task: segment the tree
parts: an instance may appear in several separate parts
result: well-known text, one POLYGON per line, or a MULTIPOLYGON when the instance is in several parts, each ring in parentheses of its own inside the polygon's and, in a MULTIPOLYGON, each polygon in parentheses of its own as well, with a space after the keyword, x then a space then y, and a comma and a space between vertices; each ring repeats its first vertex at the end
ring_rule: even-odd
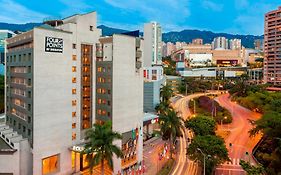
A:
POLYGON ((102 125, 98 124, 94 124, 94 127, 87 132, 86 133, 86 139, 88 142, 86 143, 84 153, 88 154, 87 155, 87 159, 89 160, 90 164, 89 163, 91 172, 92 171, 94 166, 99 165, 97 164, 101 163, 101 174, 104 175, 105 160, 109 166, 109 167, 113 169, 113 162, 112 157, 114 153, 118 158, 122 157, 122 152, 120 148, 113 144, 113 141, 120 139, 122 139, 122 137, 119 133, 112 131, 112 126, 111 122, 106 122, 106 123, 102 125))
POLYGON ((219 137, 212 135, 201 136, 199 135, 194 138, 191 143, 187 149, 187 154, 191 160, 198 161, 202 166, 204 162, 204 158, 203 154, 205 155, 206 167, 206 174, 212 174, 214 167, 226 161, 230 161, 226 147, 223 139, 219 137), (198 150, 201 149, 202 153, 198 150))
POLYGON ((203 116, 198 116, 193 118, 192 118, 186 121, 185 122, 185 127, 191 129, 195 134, 196 135, 203 135, 201 136, 208 135, 214 135, 215 133, 216 124, 215 120, 209 117, 203 116))
POLYGON ((265 173, 265 169, 260 165, 256 166, 250 164, 250 163, 243 160, 240 160, 240 163, 239 163, 243 169, 244 170, 247 172, 247 175, 263 175, 265 173))
POLYGON ((163 101, 159 103, 155 108, 158 114, 167 114, 167 111, 170 110, 171 110, 170 102, 168 101, 163 101))
POLYGON ((172 90, 170 85, 168 84, 165 85, 160 88, 160 96, 162 100, 162 102, 166 102, 170 100, 169 99, 173 96, 173 90, 172 90))
POLYGON ((162 114, 160 114, 159 120, 160 126, 160 130, 163 140, 169 140, 170 146, 170 157, 172 157, 172 144, 173 142, 176 138, 177 137, 181 136, 181 129, 183 129, 182 118, 178 117, 176 112, 172 109, 168 110, 166 115, 162 114))
POLYGON ((266 135, 272 138, 274 137, 278 137, 281 138, 281 113, 275 112, 269 112, 265 114, 264 114, 261 119, 260 119, 255 122, 255 124, 254 128, 250 130, 250 135, 254 135, 260 132, 261 132, 266 135))

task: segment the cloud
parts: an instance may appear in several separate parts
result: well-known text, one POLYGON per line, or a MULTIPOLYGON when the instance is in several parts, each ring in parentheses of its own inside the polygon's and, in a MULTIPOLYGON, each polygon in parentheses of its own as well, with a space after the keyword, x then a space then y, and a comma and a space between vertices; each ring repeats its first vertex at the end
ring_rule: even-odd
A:
POLYGON ((117 0, 105 0, 106 3, 116 8, 122 9, 128 12, 132 12, 138 15, 142 18, 143 18, 144 22, 157 21, 165 27, 164 30, 173 30, 179 26, 184 23, 185 20, 189 17, 190 13, 189 9, 188 8, 189 0, 176 0, 178 1, 170 0, 155 0, 151 1, 147 0, 139 1, 141 0, 131 0, 123 3, 119 3, 121 2, 117 0))
POLYGON ((223 10, 223 4, 221 4, 215 3, 209 0, 205 0, 201 2, 203 3, 202 4, 203 8, 214 11, 219 12, 223 10))
POLYGON ((37 22, 42 22, 44 18, 46 18, 48 15, 43 14, 29 9, 22 5, 12 0, 0 0, 0 21, 6 22, 9 23, 18 23, 37 22))

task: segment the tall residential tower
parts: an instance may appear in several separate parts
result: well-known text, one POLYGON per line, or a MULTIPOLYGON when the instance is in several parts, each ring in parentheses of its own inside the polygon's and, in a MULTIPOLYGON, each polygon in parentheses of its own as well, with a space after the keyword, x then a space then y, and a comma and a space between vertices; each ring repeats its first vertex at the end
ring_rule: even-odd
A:
POLYGON ((264 40, 264 82, 273 84, 274 85, 281 85, 281 6, 276 10, 274 10, 269 12, 265 14, 265 21, 264 40))

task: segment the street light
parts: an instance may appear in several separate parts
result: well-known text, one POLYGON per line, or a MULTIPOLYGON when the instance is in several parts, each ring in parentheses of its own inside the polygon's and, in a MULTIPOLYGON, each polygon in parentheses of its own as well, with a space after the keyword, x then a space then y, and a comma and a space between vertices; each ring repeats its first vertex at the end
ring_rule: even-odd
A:
POLYGON ((222 124, 223 120, 226 120, 227 119, 226 115, 221 121, 221 127, 222 129, 222 124))
POLYGON ((195 116, 196 110, 196 104, 194 99, 191 99, 192 102, 193 100, 194 105, 193 103, 194 107, 193 113, 195 116))
POLYGON ((205 164, 205 155, 200 148, 197 148, 198 151, 200 151, 204 158, 204 170, 202 171, 204 171, 203 175, 206 175, 205 164))

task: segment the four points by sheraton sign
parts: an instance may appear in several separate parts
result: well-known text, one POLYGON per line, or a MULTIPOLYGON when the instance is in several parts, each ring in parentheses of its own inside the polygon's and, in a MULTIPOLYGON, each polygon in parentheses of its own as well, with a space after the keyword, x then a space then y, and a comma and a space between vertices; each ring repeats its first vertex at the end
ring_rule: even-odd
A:
POLYGON ((45 40, 45 52, 51 52, 62 53, 63 51, 63 39, 61 38, 47 37, 46 35, 45 40))

